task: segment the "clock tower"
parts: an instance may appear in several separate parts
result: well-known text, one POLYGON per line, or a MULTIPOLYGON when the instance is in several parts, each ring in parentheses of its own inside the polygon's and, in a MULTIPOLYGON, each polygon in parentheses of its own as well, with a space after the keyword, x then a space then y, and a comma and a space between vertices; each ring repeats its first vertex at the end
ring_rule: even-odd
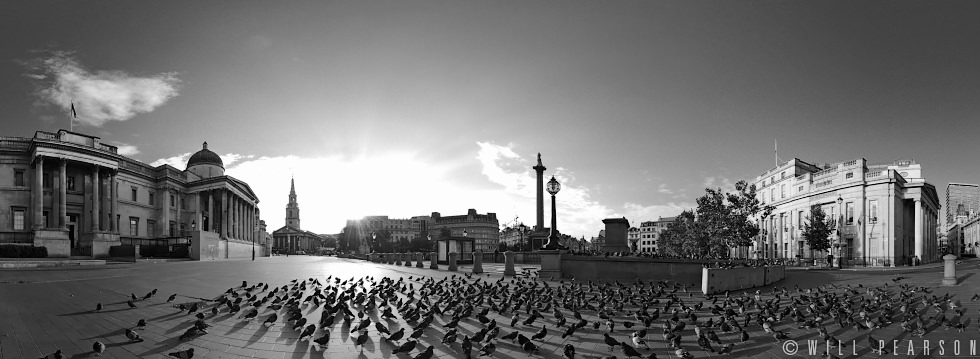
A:
POLYGON ((294 179, 291 179, 291 187, 289 195, 289 199, 286 210, 286 221, 285 219, 286 226, 298 230, 300 229, 300 223, 299 210, 297 201, 297 197, 295 189, 295 183, 294 179))

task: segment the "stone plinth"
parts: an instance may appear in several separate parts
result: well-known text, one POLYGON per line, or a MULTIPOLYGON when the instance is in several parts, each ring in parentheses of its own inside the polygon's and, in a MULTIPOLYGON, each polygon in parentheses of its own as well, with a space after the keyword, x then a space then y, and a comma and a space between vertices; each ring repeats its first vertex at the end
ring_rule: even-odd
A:
POLYGON ((394 255, 395 257, 395 265, 402 265, 402 259, 403 255, 399 253, 395 253, 394 255))
POLYGON ((599 251, 604 252, 621 252, 626 253, 631 252, 628 243, 628 237, 629 221, 624 218, 610 218, 602 220, 606 227, 605 232, 606 234, 604 247, 599 251))
POLYGON ((413 254, 411 253, 405 253, 405 264, 403 264, 407 267, 411 267, 412 265, 413 254))
POLYGON ((71 254, 71 244, 67 229, 63 230, 59 229, 39 229, 34 231, 33 244, 36 247, 46 247, 47 251, 47 256, 51 258, 59 257, 68 258, 71 254))
POLYGON ((516 276, 515 265, 515 253, 511 251, 505 251, 504 254, 505 261, 505 265, 504 276, 516 276))
POLYGON ((423 259, 423 254, 420 252, 416 253, 415 253, 417 261, 416 262, 416 268, 424 268, 423 259))
POLYGON ((948 254, 942 257, 944 261, 944 276, 942 280, 942 286, 953 286, 957 285, 957 281, 955 263, 957 256, 950 254, 948 254))
POLYGON ((448 252, 448 270, 451 271, 457 271, 457 261, 458 253, 454 252, 450 252, 449 254, 448 252))
POLYGON ((480 274, 484 272, 482 266, 483 259, 482 256, 482 251, 477 251, 473 253, 473 262, 472 273, 476 274, 480 274))
POLYGON ((431 252, 430 255, 430 269, 439 269, 437 252, 431 252))
POLYGON ((541 250, 539 253, 541 257, 541 268, 537 275, 540 279, 551 280, 557 280, 562 278, 562 272, 561 253, 557 250, 541 250))

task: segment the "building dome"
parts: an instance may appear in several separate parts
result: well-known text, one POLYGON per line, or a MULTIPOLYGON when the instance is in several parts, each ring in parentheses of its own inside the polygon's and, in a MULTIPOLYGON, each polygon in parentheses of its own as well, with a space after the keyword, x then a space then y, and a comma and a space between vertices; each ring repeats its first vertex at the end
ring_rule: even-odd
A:
POLYGON ((193 154, 190 158, 187 163, 187 168, 190 168, 196 165, 213 165, 221 167, 223 170, 223 162, 219 156, 215 152, 208 150, 207 142, 203 142, 203 149, 193 154))

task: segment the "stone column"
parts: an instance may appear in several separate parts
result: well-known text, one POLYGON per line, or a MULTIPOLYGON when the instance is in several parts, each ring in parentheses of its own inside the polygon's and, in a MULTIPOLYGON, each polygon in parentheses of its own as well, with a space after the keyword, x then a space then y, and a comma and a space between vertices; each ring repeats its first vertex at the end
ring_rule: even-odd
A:
POLYGON ((34 200, 33 223, 34 221, 33 229, 37 230, 46 227, 43 223, 43 157, 38 155, 35 159, 35 171, 34 200))
POLYGON ((484 272, 482 266, 483 258, 482 257, 483 252, 481 251, 477 251, 473 253, 473 262, 472 273, 476 274, 480 274, 484 272))
POLYGON ((510 251, 504 252, 505 264, 504 276, 516 276, 515 265, 515 256, 514 252, 510 251))
POLYGON ((100 221, 101 217, 100 204, 100 182, 99 166, 94 166, 92 175, 93 181, 92 186, 93 190, 92 199, 92 233, 101 230, 100 221))
POLYGON ((229 217, 229 211, 230 211, 228 202, 229 198, 227 190, 221 190, 221 199, 222 203, 221 218, 221 224, 219 228, 219 232, 220 236, 226 237, 230 236, 229 217))
POLYGON ((176 236, 182 236, 181 227, 182 222, 181 211, 181 193, 178 189, 174 189, 174 208, 175 212, 176 222, 174 230, 176 236))
POLYGON ((416 266, 418 268, 424 268, 423 259, 423 254, 420 252, 415 254, 417 259, 416 266))
POLYGON ((111 211, 109 221, 110 221, 109 225, 110 231, 118 234, 118 222, 116 217, 118 216, 118 194, 117 171, 110 172, 110 209, 111 211))
POLYGON ((944 276, 942 280, 942 286, 955 286, 957 283, 957 278, 955 272, 955 262, 957 257, 952 254, 948 254, 943 256, 944 264, 944 276))
MULTIPOLYGON (((170 188, 166 185, 161 188, 161 191, 158 191, 158 197, 160 197, 160 202, 162 202, 160 206, 161 216, 161 230, 158 235, 158 237, 169 237, 169 223, 170 219, 169 204, 169 198, 170 188)), ((154 202, 154 206, 158 205, 154 202)))
POLYGON ((57 224, 59 229, 63 230, 67 230, 66 219, 67 215, 66 211, 67 183, 67 177, 66 173, 67 159, 60 159, 59 164, 59 188, 58 194, 59 201, 58 206, 58 219, 57 224))
POLYGON ((917 199, 914 202, 914 225, 915 255, 920 261, 926 259, 924 258, 923 223, 923 210, 921 200, 917 199))
POLYGON ((544 196, 543 173, 546 169, 546 167, 542 165, 540 153, 538 152, 537 165, 531 168, 536 171, 536 224, 534 230, 536 232, 544 229, 544 205, 543 201, 544 196))
POLYGON ((395 258, 395 265, 402 265, 402 254, 398 253, 393 253, 393 255, 395 258))
POLYGON ((430 269, 439 269, 438 264, 438 253, 436 252, 431 252, 430 255, 430 269))
POLYGON ((451 271, 457 271, 457 263, 458 253, 456 252, 452 252, 448 253, 448 270, 451 271))
POLYGON ((208 214, 208 228, 201 228, 204 230, 214 232, 218 232, 218 228, 216 222, 216 214, 217 212, 214 208, 214 195, 212 194, 212 190, 207 190, 207 198, 208 204, 207 208, 208 214))

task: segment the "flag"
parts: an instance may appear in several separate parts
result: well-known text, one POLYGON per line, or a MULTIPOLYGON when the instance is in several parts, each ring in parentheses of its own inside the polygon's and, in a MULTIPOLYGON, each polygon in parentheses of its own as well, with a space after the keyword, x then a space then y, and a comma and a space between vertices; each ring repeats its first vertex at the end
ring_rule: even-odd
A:
POLYGON ((71 111, 72 117, 77 119, 77 114, 73 104, 73 101, 71 104, 71 111))

